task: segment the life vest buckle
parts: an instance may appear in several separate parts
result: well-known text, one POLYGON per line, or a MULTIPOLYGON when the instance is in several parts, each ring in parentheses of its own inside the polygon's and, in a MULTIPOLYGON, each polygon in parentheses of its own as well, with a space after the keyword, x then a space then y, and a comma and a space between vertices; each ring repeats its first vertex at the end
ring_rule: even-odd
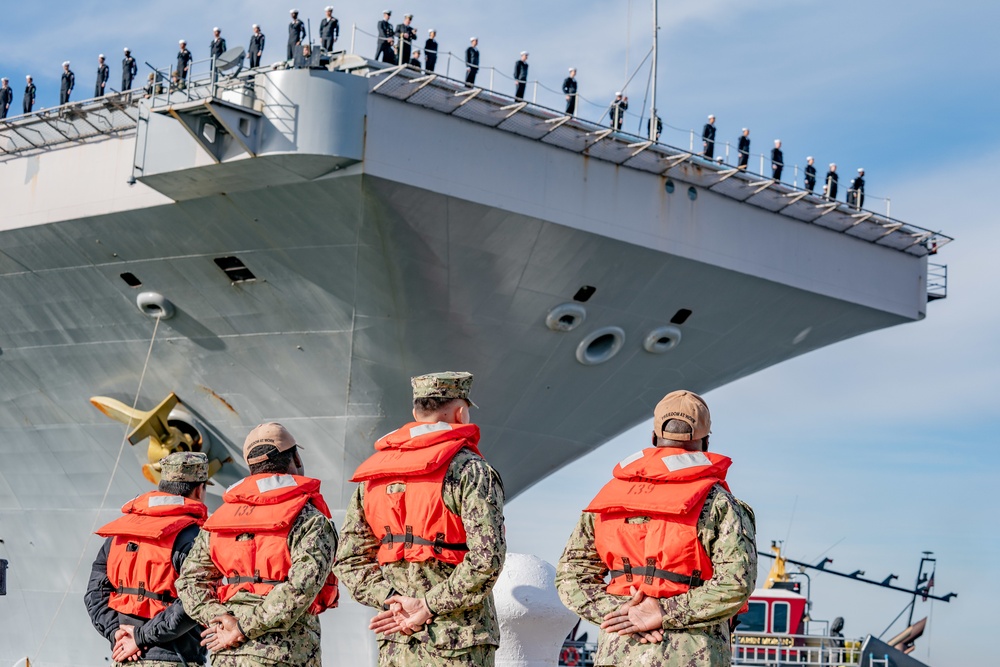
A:
POLYGON ((626 578, 627 583, 633 581, 632 569, 629 557, 623 557, 622 560, 624 573, 626 578))
POLYGON ((140 581, 138 585, 138 593, 137 597, 138 601, 143 601, 146 597, 145 582, 140 581))
POLYGON ((408 549, 412 548, 414 540, 413 537, 413 531, 412 526, 408 525, 405 528, 404 548, 408 549))
POLYGON ((689 583, 689 587, 692 588, 700 587, 703 583, 703 581, 701 578, 701 570, 694 570, 691 575, 689 583))
POLYGON ((444 543, 445 534, 441 532, 436 534, 434 543, 433 550, 435 554, 442 554, 443 550, 445 542, 444 543))
POLYGON ((655 567, 656 563, 655 558, 650 557, 646 559, 646 574, 644 578, 644 583, 648 585, 653 585, 653 576, 655 572, 656 568, 655 567))

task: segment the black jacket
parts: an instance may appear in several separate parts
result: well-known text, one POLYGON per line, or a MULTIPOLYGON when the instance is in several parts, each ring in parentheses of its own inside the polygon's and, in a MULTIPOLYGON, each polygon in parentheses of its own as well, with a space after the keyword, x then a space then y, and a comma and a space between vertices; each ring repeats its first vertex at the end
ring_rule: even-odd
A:
POLYGON ((0 88, 0 105, 6 110, 11 105, 13 98, 13 94, 12 90, 9 86, 4 88, 0 88))
POLYGON ((294 45, 302 41, 306 34, 306 29, 304 24, 300 19, 296 19, 291 21, 288 27, 289 32, 288 35, 288 44, 294 45))
MULTIPOLYGON (((137 625, 134 636, 137 644, 143 650, 142 659, 153 661, 186 662, 190 665, 201 664, 206 661, 206 651, 200 644, 202 627, 185 613, 181 601, 176 601, 150 620, 121 613, 110 608, 108 604, 113 587, 107 576, 107 563, 112 538, 107 538, 93 564, 84 601, 93 625, 114 647, 114 635, 120 625, 137 625)), ((179 572, 199 530, 198 526, 192 525, 178 533, 174 543, 172 561, 175 572, 179 572)))
POLYGON ((469 46, 466 50, 465 58, 467 67, 478 69, 480 61, 480 56, 478 48, 471 46, 469 46))
POLYGON ((61 79, 61 92, 68 92, 73 90, 75 86, 75 74, 71 71, 63 71, 61 79))
POLYGON ((748 153, 750 148, 750 140, 748 136, 740 135, 738 143, 738 151, 741 153, 748 153))
POLYGON ((578 85, 576 79, 572 77, 567 77, 564 81, 562 85, 562 90, 564 94, 568 95, 572 95, 576 94, 578 89, 578 85))
POLYGON ((320 35, 321 39, 329 39, 336 40, 339 36, 339 22, 336 17, 328 18, 324 17, 320 23, 320 35))
POLYGON ((392 41, 394 37, 395 33, 393 26, 389 21, 382 19, 384 20, 379 21, 377 27, 379 41, 392 41))
POLYGON ((214 38, 210 44, 210 56, 214 58, 220 57, 227 49, 226 40, 221 37, 215 39, 214 38))
POLYGON ((516 61, 514 72, 514 79, 523 82, 527 81, 529 67, 527 62, 525 62, 520 59, 516 61))
POLYGON ((783 152, 778 148, 773 148, 771 152, 771 158, 772 166, 783 166, 783 152))
POLYGON ((187 49, 178 52, 177 57, 177 72, 183 79, 186 75, 190 64, 192 60, 192 53, 187 49))
POLYGON ((263 52, 265 45, 265 36, 262 32, 259 34, 252 34, 249 42, 248 53, 252 54, 261 53, 263 52))
POLYGON ((703 140, 707 142, 714 142, 716 137, 716 125, 707 122, 704 126, 702 136, 703 140))

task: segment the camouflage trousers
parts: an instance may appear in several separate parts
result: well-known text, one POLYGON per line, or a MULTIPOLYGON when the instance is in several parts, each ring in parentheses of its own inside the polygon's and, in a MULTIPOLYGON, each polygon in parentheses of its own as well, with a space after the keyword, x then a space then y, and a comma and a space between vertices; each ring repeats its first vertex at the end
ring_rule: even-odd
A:
MULTIPOLYGON (((220 655, 211 657, 211 667, 260 667, 272 665, 280 665, 290 667, 322 667, 322 662, 321 657, 317 654, 307 657, 300 661, 292 662, 263 659, 261 656, 249 655, 220 655)), ((179 667, 175 664, 170 667, 179 667)))
MULTIPOLYGON (((146 660, 139 660, 141 661, 121 663, 117 662, 112 662, 112 667, 181 667, 183 663, 172 661, 146 660)), ((202 663, 188 662, 189 667, 194 667, 202 663)))
POLYGON ((481 645, 459 649, 442 649, 419 642, 404 643, 383 641, 379 643, 379 667, 494 667, 495 646, 490 645, 481 645))

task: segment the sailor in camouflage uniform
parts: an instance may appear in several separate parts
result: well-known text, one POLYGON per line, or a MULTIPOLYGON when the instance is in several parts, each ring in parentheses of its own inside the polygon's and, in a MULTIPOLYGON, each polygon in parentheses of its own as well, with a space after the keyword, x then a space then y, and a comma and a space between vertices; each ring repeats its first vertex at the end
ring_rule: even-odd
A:
POLYGON ((503 511, 504 493, 499 475, 478 453, 479 428, 469 422, 471 373, 446 371, 412 378, 414 421, 382 438, 375 445, 376 453, 357 469, 353 481, 360 481, 347 510, 335 570, 356 601, 381 610, 370 623, 379 641, 379 666, 409 667, 447 665, 492 666, 500 635, 492 592, 506 554, 503 511))
POLYGON ((709 410, 697 394, 681 391, 668 394, 655 408, 653 446, 625 459, 614 469, 614 477, 583 512, 558 564, 556 583, 562 602, 585 619, 602 626, 594 665, 643 665, 651 667, 714 667, 731 665, 730 619, 742 609, 755 586, 757 567, 753 510, 730 494, 724 479, 731 459, 708 451, 709 410))
POLYGON ((198 535, 177 582, 178 595, 191 616, 209 628, 202 633, 203 643, 211 652, 211 664, 215 667, 244 667, 270 665, 321 666, 319 611, 336 605, 336 580, 332 574, 333 557, 337 547, 337 535, 319 489, 319 481, 302 476, 303 466, 294 437, 279 424, 273 423, 258 425, 244 442, 244 457, 252 474, 226 490, 223 504, 198 535), (253 563, 246 563, 248 552, 253 563), (239 532, 243 523, 247 532, 239 532))

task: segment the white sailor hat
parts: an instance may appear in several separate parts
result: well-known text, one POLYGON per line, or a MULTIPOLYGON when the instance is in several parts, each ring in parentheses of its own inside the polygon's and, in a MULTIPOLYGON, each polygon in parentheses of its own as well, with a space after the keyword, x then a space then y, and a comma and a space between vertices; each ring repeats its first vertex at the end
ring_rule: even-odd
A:
POLYGON ((807 161, 810 160, 814 160, 814 157, 812 156, 807 156, 807 161))
POLYGON ((180 39, 179 42, 179 44, 183 45, 186 44, 186 40, 182 39, 180 39))
POLYGON ((616 91, 615 94, 617 96, 621 96, 622 94, 622 92, 620 91, 616 91))
POLYGON ((64 61, 63 64, 64 67, 66 67, 70 66, 70 61, 64 61))
POLYGON ((749 128, 743 127, 741 131, 742 132, 747 132, 749 128))
POLYGON ((29 74, 25 76, 26 80, 29 79, 30 79, 33 77, 29 74))
POLYGON ((861 173, 864 173, 864 169, 859 167, 857 171, 861 173))
POLYGON ((571 71, 576 71, 576 67, 570 67, 569 66, 568 71, 573 72, 571 71))
POLYGON ((124 52, 126 53, 130 53, 130 51, 129 47, 124 47, 124 52))
POLYGON ((405 13, 404 18, 413 18, 413 15, 411 14, 406 14, 405 13))
POLYGON ((835 167, 836 165, 836 163, 830 163, 829 166, 831 167, 835 167))
POLYGON ((220 28, 216 27, 214 27, 213 30, 213 32, 221 32, 220 28))
POLYGON ((297 9, 291 9, 290 12, 290 14, 298 14, 299 12, 299 10, 297 9))
POLYGON ((388 9, 384 9, 382 13, 384 14, 391 15, 392 13, 392 11, 388 9))
POLYGON ((530 54, 526 51, 521 51, 520 54, 522 56, 528 55, 530 54))
POLYGON ((105 55, 103 54, 99 54, 99 59, 105 59, 105 55))
POLYGON ((332 12, 333 11, 333 7, 331 6, 326 6, 324 10, 324 11, 328 11, 332 12))
POLYGON ((428 33, 436 33, 436 30, 434 28, 430 28, 428 31, 428 33))
POLYGON ((253 24, 252 27, 252 29, 258 29, 259 27, 259 25, 257 24, 253 24))
POLYGON ((478 38, 474 36, 472 37, 470 37, 470 42, 473 41, 478 41, 478 38))
POLYGON ((0 81, 5 82, 5 83, 10 81, 9 80, 7 77, 3 77, 0 81))
POLYGON ((708 119, 715 119, 715 115, 713 114, 709 114, 708 117, 708 119))

